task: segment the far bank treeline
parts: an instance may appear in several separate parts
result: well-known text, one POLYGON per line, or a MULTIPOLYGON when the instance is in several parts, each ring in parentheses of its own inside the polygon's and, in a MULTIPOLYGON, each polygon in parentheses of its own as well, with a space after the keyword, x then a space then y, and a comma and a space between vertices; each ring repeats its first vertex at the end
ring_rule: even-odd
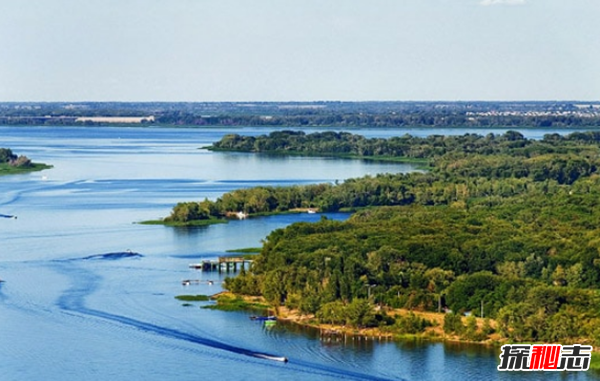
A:
MULTIPOLYGON (((600 149, 600 132, 575 133, 567 136, 549 135, 538 141, 527 139, 517 132, 494 135, 433 136, 426 138, 405 137, 373 140, 346 134, 306 135, 285 132, 272 134, 274 139, 291 136, 285 144, 300 152, 290 141, 306 139, 335 147, 335 141, 346 147, 348 141, 379 147, 388 156, 394 141, 403 146, 403 156, 425 158, 431 170, 424 173, 386 174, 349 180, 336 184, 272 188, 260 187, 230 192, 214 202, 206 200, 196 204, 205 214, 221 215, 228 210, 243 210, 247 212, 281 211, 300 206, 311 206, 331 211, 343 208, 380 207, 362 209, 345 222, 323 220, 316 224, 298 223, 270 233, 251 270, 226 280, 225 287, 236 293, 264 296, 273 306, 284 305, 314 315, 320 322, 358 326, 377 326, 397 332, 414 333, 426 329, 427 323, 414 317, 392 319, 384 313, 387 308, 398 307, 428 311, 447 309, 495 319, 499 336, 516 341, 582 342, 600 345, 600 149), (379 313, 372 308, 375 303, 383 306, 379 313)), ((465 327, 454 314, 447 314, 446 332, 470 339, 483 339, 491 329, 470 324, 465 327)), ((230 135, 218 144, 244 140, 230 135)))
POLYGON ((506 196, 520 193, 533 181, 548 187, 554 184, 571 184, 578 178, 595 172, 600 160, 594 156, 600 139, 600 132, 576 133, 563 137, 557 134, 549 135, 539 141, 524 138, 522 134, 512 131, 499 135, 432 136, 425 138, 406 136, 388 139, 368 139, 358 135, 330 132, 307 134, 302 132, 280 131, 266 136, 254 137, 227 135, 211 149, 232 151, 346 156, 384 160, 415 160, 428 169, 427 173, 395 174, 383 174, 356 179, 350 179, 338 184, 323 184, 285 187, 258 187, 226 193, 215 201, 183 202, 176 205, 166 223, 185 223, 224 217, 233 213, 259 214, 288 211, 297 208, 317 208, 322 211, 337 211, 369 206, 422 204, 427 205, 446 205, 459 201, 463 202, 473 197, 506 196))
POLYGON ((479 101, 461 102, 324 102, 75 102, 50 102, 0 103, 0 125, 92 125, 101 123, 89 121, 79 121, 79 117, 128 117, 151 116, 155 118, 144 118, 142 124, 154 123, 171 126, 215 126, 322 127, 346 128, 351 127, 455 127, 459 128, 472 127, 516 127, 567 128, 594 127, 600 124, 600 102, 571 102, 567 101, 535 102, 483 102, 479 101))

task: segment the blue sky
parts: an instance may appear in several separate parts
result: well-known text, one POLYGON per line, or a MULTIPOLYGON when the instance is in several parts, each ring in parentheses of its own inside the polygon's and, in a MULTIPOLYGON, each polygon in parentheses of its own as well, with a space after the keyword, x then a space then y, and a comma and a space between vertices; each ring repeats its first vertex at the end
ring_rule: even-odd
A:
POLYGON ((251 101, 374 100, 600 100, 599 0, 218 0, 1 0, 0 5, 0 101, 251 101))

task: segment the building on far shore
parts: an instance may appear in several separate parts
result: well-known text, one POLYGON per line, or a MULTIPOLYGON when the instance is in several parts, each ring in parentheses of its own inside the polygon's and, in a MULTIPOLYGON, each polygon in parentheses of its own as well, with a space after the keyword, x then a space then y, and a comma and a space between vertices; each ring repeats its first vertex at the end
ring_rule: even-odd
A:
POLYGON ((83 122, 106 123, 135 123, 154 122, 156 118, 152 115, 150 116, 128 117, 114 117, 110 116, 92 117, 78 117, 74 122, 83 122))

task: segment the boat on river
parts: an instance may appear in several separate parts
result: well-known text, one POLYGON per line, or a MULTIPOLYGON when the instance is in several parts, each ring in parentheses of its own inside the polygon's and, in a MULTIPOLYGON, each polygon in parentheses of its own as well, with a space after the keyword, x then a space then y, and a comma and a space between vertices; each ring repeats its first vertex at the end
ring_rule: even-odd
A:
POLYGON ((275 356, 264 354, 256 353, 258 354, 254 354, 255 357, 262 358, 268 360, 277 361, 286 363, 288 362, 288 358, 283 356, 275 356))
POLYGON ((276 316, 250 316, 251 321, 252 320, 259 321, 275 321, 277 320, 276 316))

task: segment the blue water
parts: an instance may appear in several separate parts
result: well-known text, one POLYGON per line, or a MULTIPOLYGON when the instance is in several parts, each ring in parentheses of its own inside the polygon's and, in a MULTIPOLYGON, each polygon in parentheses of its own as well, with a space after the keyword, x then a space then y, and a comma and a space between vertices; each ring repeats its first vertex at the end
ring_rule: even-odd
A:
MULTIPOLYGON (((262 184, 281 185, 326 182, 381 172, 401 172, 414 170, 412 166, 351 160, 216 153, 198 149, 237 129, 131 128, 0 127, 0 147, 10 147, 15 152, 55 166, 49 170, 23 175, 0 177, 0 214, 19 218, 0 218, 0 278, 6 281, 0 284, 0 380, 187 380, 208 379, 231 380, 414 380, 563 379, 564 374, 501 374, 496 371, 498 353, 492 348, 431 343, 399 343, 358 340, 324 342, 312 331, 280 324, 270 329, 250 320, 247 313, 212 311, 199 308, 202 302, 186 308, 173 297, 182 294, 212 294, 220 291, 223 275, 189 270, 188 264, 222 255, 229 249, 257 246, 271 231, 297 221, 317 221, 321 216, 306 214, 264 217, 199 228, 175 228, 141 225, 134 222, 166 216, 175 202, 217 197, 230 190, 262 184), (288 364, 264 359, 264 355, 289 357, 288 364), (200 281, 183 287, 183 279, 200 281)), ((400 129, 353 130, 371 136, 386 136, 408 132, 400 129)), ((269 130, 246 127, 241 133, 259 134, 269 130)), ((591 373, 569 374, 566 378, 591 379, 591 373)), ((346 219, 346 214, 328 214, 329 218, 346 219)), ((527 130, 534 136, 542 136, 539 130, 527 130)), ((449 130, 434 129, 428 132, 439 134, 449 130)), ((428 130, 409 130, 425 136, 428 130)))

